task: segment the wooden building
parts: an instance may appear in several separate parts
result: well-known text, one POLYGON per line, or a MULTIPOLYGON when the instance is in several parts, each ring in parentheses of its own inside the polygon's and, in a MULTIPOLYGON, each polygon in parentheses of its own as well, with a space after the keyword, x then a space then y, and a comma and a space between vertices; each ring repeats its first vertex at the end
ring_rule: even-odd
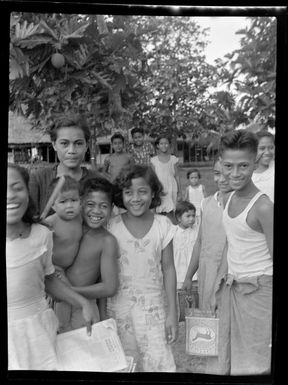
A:
POLYGON ((32 162, 37 159, 48 162, 56 162, 57 160, 56 156, 50 141, 50 136, 45 132, 31 128, 31 125, 28 120, 9 111, 8 143, 8 161, 18 163, 27 163, 32 162))

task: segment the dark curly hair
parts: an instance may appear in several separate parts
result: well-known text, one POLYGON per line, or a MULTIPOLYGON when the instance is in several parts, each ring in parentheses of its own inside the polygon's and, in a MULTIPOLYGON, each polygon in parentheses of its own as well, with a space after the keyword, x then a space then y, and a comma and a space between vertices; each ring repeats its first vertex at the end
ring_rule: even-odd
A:
POLYGON ((147 183, 150 186, 153 196, 150 207, 150 209, 157 207, 161 204, 161 197, 165 195, 163 191, 163 187, 156 174, 153 169, 149 166, 141 165, 132 165, 125 168, 123 168, 117 178, 115 179, 113 184, 114 188, 114 202, 116 206, 121 208, 125 208, 123 201, 123 189, 130 187, 133 179, 139 178, 143 178, 147 183))
POLYGON ((26 211, 23 216, 22 221, 29 224, 37 223, 39 222, 39 218, 38 216, 37 218, 35 205, 29 193, 29 179, 30 179, 28 171, 25 168, 13 163, 8 163, 8 168, 11 168, 17 171, 20 175, 23 180, 28 192, 29 196, 28 205, 26 211))
POLYGON ((123 136, 120 132, 116 132, 111 138, 110 140, 112 144, 114 140, 115 139, 122 139, 120 140, 124 143, 125 140, 123 136))
POLYGON ((162 138, 163 139, 167 139, 167 140, 171 146, 171 138, 168 136, 164 134, 161 135, 159 135, 156 139, 154 143, 155 147, 157 148, 162 138))
POLYGON ((275 142, 275 138, 273 134, 266 130, 261 130, 256 133, 256 135, 259 142, 263 137, 267 137, 272 139, 273 143, 275 142))
POLYGON ((186 175, 187 177, 188 180, 190 176, 192 173, 197 173, 199 180, 201 177, 201 175, 199 170, 195 168, 194 169, 190 169, 187 173, 186 175))
POLYGON ((195 207, 191 202, 187 201, 181 201, 177 203, 175 212, 175 216, 178 220, 185 212, 192 211, 196 212, 196 208, 195 207))
POLYGON ((139 127, 136 127, 131 130, 131 134, 132 138, 136 133, 139 133, 143 135, 144 137, 144 129, 143 129, 139 127))
POLYGON ((104 192, 107 196, 112 205, 113 201, 113 186, 111 182, 107 179, 103 177, 90 177, 85 180, 80 186, 80 194, 82 199, 86 197, 90 192, 98 192, 96 191, 104 192))

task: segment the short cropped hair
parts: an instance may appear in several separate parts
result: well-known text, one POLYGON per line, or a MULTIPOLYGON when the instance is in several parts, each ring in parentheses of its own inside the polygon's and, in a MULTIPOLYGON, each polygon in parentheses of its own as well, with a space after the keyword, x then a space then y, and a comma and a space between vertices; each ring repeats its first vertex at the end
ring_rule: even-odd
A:
MULTIPOLYGON (((62 193, 73 190, 80 192, 80 187, 79 182, 70 176, 68 175, 64 175, 65 180, 63 185, 60 190, 60 193, 62 193)), ((49 195, 50 197, 54 189, 60 178, 61 177, 57 177, 53 179, 49 185, 49 195)))
POLYGON ((111 182, 107 179, 103 177, 92 177, 88 178, 81 184, 80 189, 81 199, 85 198, 89 193, 94 192, 98 192, 98 191, 102 192, 106 194, 111 204, 113 203, 113 186, 111 182))
POLYGON ((224 151, 228 149, 237 150, 246 150, 246 149, 250 151, 256 155, 257 153, 258 141, 257 136, 253 133, 244 129, 239 129, 241 130, 234 130, 222 136, 220 140, 220 154, 223 154, 224 151))
POLYGON ((8 169, 11 168, 17 171, 20 175, 27 189, 27 191, 29 195, 28 205, 26 211, 23 216, 22 218, 23 222, 30 224, 39 222, 39 217, 36 216, 36 208, 34 203, 29 193, 29 181, 30 177, 28 172, 27 169, 16 164, 12 163, 8 163, 8 169))
POLYGON ((273 134, 266 130, 260 130, 262 131, 258 131, 256 134, 258 141, 264 137, 267 137, 272 139, 273 143, 275 142, 275 138, 273 134))
POLYGON ((201 175, 199 170, 195 168, 194 169, 190 169, 187 173, 186 176, 187 174, 187 179, 189 179, 190 175, 193 173, 197 173, 199 180, 201 177, 201 175))
POLYGON ((65 115, 63 114, 56 118, 54 122, 49 130, 49 134, 52 142, 55 142, 57 139, 57 130, 63 127, 77 127, 82 130, 86 141, 87 142, 90 140, 91 134, 89 127, 84 116, 80 114, 73 114, 65 115))
POLYGON ((150 186, 153 196, 151 203, 150 208, 155 208, 161 204, 161 197, 165 195, 163 191, 163 186, 159 180, 155 172, 150 166, 140 165, 131 165, 122 169, 121 171, 114 181, 114 202, 116 206, 121 208, 125 208, 123 201, 123 189, 128 188, 132 185, 132 180, 138 178, 144 178, 148 185, 150 186))
POLYGON ((196 212, 196 208, 191 202, 187 201, 181 201, 177 203, 175 213, 175 217, 178 218, 179 218, 185 213, 192 210, 192 211, 196 212))
POLYGON ((114 139, 121 139, 124 144, 124 138, 122 134, 118 132, 116 132, 111 138, 111 143, 113 143, 114 139))
POLYGON ((133 137, 136 133, 140 133, 140 134, 144 135, 144 129, 140 128, 141 127, 136 127, 132 129, 131 132, 131 136, 133 137))

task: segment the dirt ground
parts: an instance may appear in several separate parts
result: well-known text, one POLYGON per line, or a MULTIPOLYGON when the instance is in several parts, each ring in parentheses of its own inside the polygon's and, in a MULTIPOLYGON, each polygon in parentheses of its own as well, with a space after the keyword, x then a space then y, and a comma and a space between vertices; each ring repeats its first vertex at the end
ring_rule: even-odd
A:
POLYGON ((192 356, 185 353, 185 322, 179 322, 179 335, 177 340, 172 346, 172 348, 176 365, 176 371, 179 373, 203 373, 204 371, 203 363, 200 357, 192 356))

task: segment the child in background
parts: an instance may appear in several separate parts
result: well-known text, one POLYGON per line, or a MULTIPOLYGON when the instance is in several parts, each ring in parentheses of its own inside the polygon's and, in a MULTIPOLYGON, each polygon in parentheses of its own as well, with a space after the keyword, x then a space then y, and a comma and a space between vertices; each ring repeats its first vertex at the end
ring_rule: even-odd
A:
POLYGON ((257 167, 252 176, 252 180, 253 182, 259 190, 267 194, 267 195, 271 200, 274 204, 274 156, 275 150, 274 135, 267 131, 260 131, 256 133, 258 139, 257 158, 258 160, 257 167))
MULTIPOLYGON (((107 180, 103 178, 91 178, 84 181, 81 191, 83 226, 83 235, 78 253, 72 265, 66 270, 66 274, 73 290, 89 299, 99 320, 107 318, 105 312, 105 300, 104 299, 115 294, 118 286, 118 272, 117 265, 118 247, 116 239, 111 233, 106 230, 106 226, 112 210, 113 188, 112 184, 107 180), (101 313, 100 315, 96 300, 101 299, 101 313)), ((67 325, 64 331, 76 329, 83 326, 83 318, 78 308, 72 307, 69 312, 67 325)), ((64 320, 67 320, 67 314, 63 314, 64 320)))
POLYGON ((155 145, 158 151, 158 155, 157 155, 151 159, 151 164, 155 170, 156 174, 163 186, 165 195, 161 199, 161 205, 156 207, 156 212, 167 215, 172 222, 175 223, 174 211, 176 207, 176 202, 181 199, 181 191, 180 186, 178 166, 177 167, 178 159, 176 156, 170 154, 170 140, 165 136, 159 136, 155 142, 155 145))
POLYGON ((56 339, 58 324, 57 318, 45 299, 45 290, 54 297, 80 307, 84 321, 91 333, 91 323, 95 321, 90 304, 85 298, 71 290, 69 286, 59 280, 54 274, 55 269, 52 263, 52 233, 44 226, 33 222, 33 215, 32 202, 29 196, 28 189, 29 175, 25 169, 13 164, 8 164, 7 189, 6 250, 7 295, 8 313, 8 370, 57 370, 56 339))
MULTIPOLYGON (((177 280, 177 289, 181 289, 184 281, 191 257, 193 248, 196 240, 197 235, 197 231, 194 225, 195 221, 195 216, 196 210, 194 205, 186 201, 182 201, 177 203, 175 214, 176 219, 178 222, 177 229, 173 241, 174 260, 176 272, 177 280)), ((195 272, 193 279, 197 281, 197 275, 195 272)))
POLYGON ((271 370, 272 314, 273 245, 273 216, 274 206, 270 199, 254 185, 251 178, 255 168, 258 144, 257 137, 253 133, 243 130, 235 130, 222 137, 220 142, 221 160, 224 174, 233 190, 228 199, 223 212, 223 222, 228 242, 227 258, 228 274, 222 279, 217 302, 219 313, 227 327, 226 333, 227 339, 230 343, 231 375, 258 375, 269 374, 271 370))
POLYGON ((185 192, 184 199, 190 202, 195 205, 196 209, 196 223, 199 227, 200 221, 201 201, 206 197, 206 193, 204 185, 200 184, 201 175, 198 169, 191 169, 191 170, 187 172, 187 178, 189 182, 189 184, 186 188, 185 192))
POLYGON ((119 269, 120 286, 115 296, 108 299, 107 308, 108 314, 116 320, 120 339, 126 355, 133 356, 137 364, 137 371, 175 372, 176 368, 170 344, 176 340, 177 336, 176 278, 173 256, 173 247, 172 242, 175 231, 175 227, 167 217, 152 213, 152 209, 161 203, 162 186, 151 167, 135 165, 122 171, 115 181, 115 203, 120 207, 126 208, 127 212, 111 219, 109 229, 117 238, 120 250, 119 269), (167 316, 165 310, 165 293, 166 291, 167 316))
POLYGON ((129 147, 128 151, 131 155, 133 164, 137 164, 146 165, 150 165, 151 159, 155 154, 155 151, 153 145, 149 142, 144 142, 144 130, 136 127, 131 130, 131 134, 133 142, 129 147))
POLYGON ((104 172, 108 174, 110 178, 111 182, 113 182, 117 175, 118 175, 122 168, 127 167, 131 162, 131 158, 124 150, 124 137, 119 133, 115 133, 111 138, 111 142, 112 148, 114 152, 106 157, 104 161, 104 172))

